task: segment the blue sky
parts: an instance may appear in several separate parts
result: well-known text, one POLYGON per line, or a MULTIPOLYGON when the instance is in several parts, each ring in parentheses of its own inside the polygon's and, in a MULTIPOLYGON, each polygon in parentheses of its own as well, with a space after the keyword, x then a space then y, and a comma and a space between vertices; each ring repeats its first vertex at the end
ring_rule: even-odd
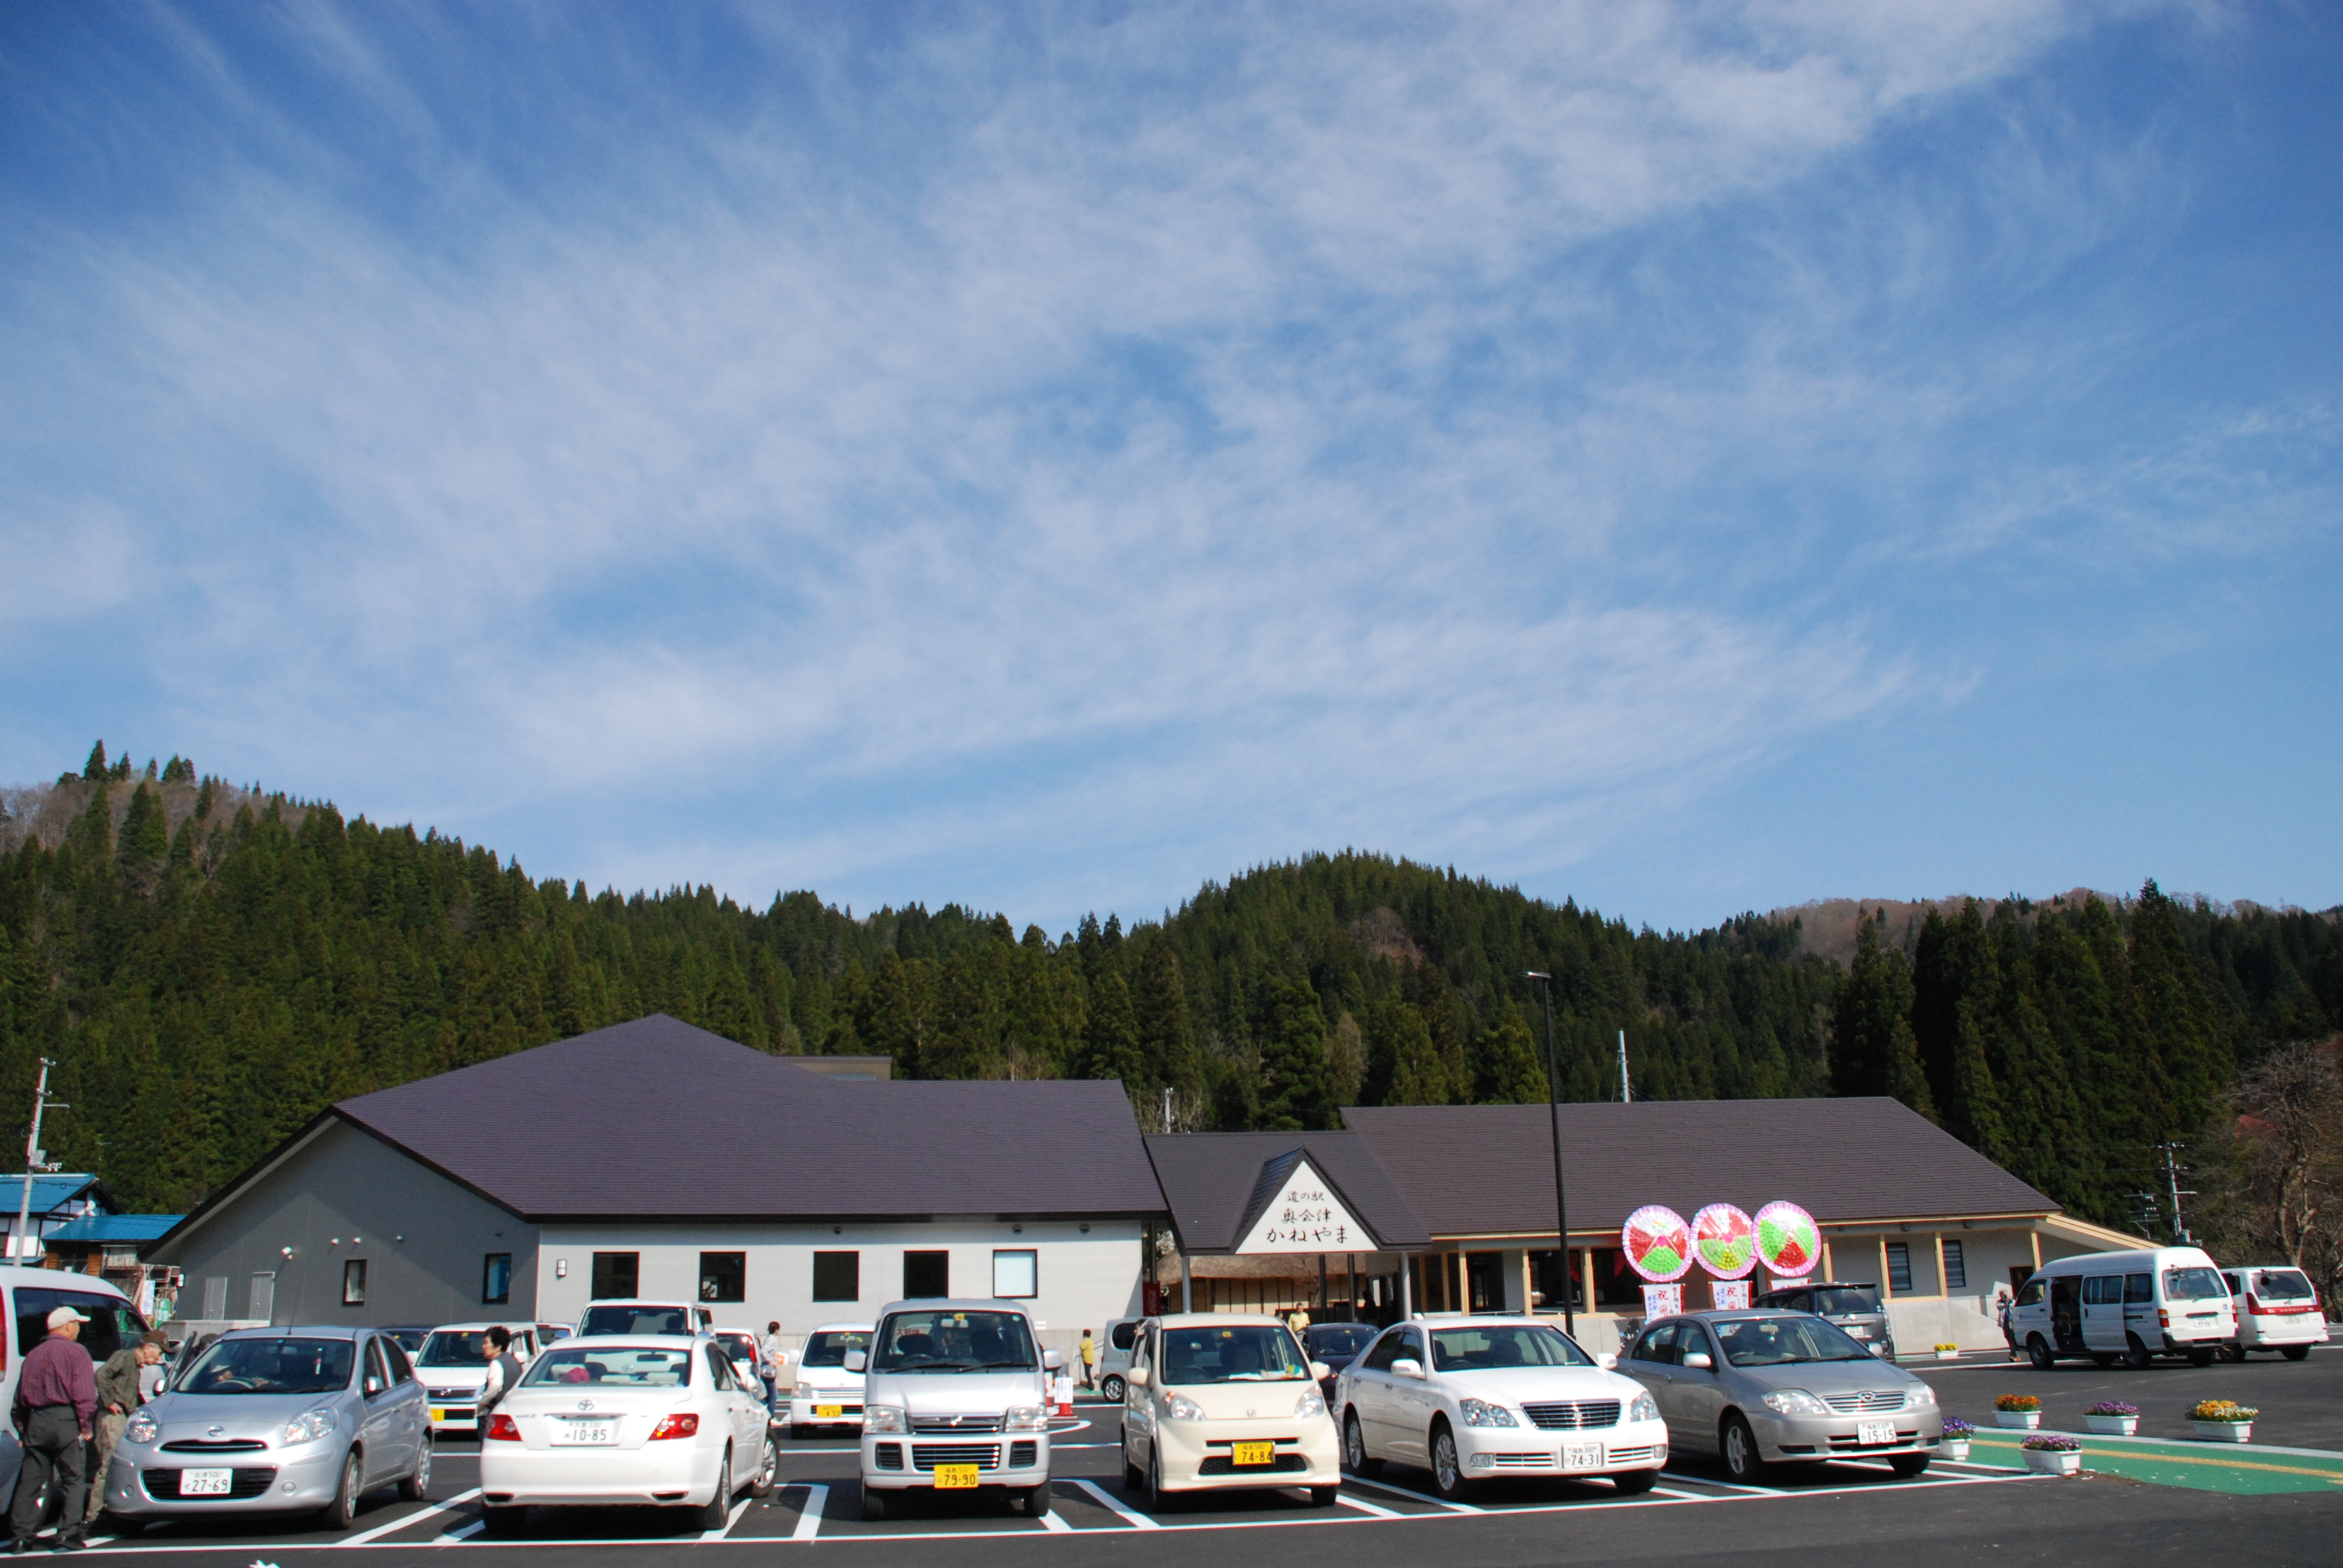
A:
POLYGON ((2166 887, 2318 908, 2342 901, 2343 603, 2343 25, 2328 6, 2183 5, 1314 6, 133 5, 21 0, 0 10, 0 781, 32 782, 79 763, 92 739, 457 834, 598 887, 709 882, 751 901, 801 885, 855 906, 954 900, 1063 930, 1089 909, 1145 918, 1255 862, 1350 845, 1393 851, 1675 928, 1815 898, 2166 887))

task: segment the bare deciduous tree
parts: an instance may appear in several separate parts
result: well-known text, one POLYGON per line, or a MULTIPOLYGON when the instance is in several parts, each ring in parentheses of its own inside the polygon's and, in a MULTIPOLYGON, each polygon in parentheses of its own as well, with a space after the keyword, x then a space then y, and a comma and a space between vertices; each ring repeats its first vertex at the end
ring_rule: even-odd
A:
POLYGON ((2230 1097, 2232 1116, 2201 1172, 2206 1201, 2200 1210, 2207 1241, 2222 1261, 2242 1264, 2287 1261, 2303 1269, 2319 1284, 2330 1307, 2343 1281, 2343 1039, 2281 1047, 2241 1076, 2230 1097))

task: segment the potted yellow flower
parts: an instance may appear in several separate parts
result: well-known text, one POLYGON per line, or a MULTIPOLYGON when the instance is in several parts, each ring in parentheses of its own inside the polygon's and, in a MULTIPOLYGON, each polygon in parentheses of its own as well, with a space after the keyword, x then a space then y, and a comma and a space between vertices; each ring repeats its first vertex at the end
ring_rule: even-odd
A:
POLYGON ((2188 1411, 2188 1418, 2199 1440, 2243 1443, 2250 1441, 2251 1423, 2258 1410, 2225 1400, 2205 1400, 2188 1411))
POLYGON ((2039 1398, 2030 1394, 2005 1394, 1996 1397, 1995 1402, 1996 1424, 2005 1428, 2031 1431, 2039 1428, 2041 1410, 2039 1398))

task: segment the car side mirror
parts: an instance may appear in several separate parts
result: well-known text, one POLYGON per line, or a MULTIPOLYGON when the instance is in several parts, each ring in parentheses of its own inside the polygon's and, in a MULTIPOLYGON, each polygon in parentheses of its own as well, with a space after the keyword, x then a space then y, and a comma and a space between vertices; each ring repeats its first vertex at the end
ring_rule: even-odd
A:
POLYGON ((1132 1367, 1126 1370, 1125 1382, 1128 1387, 1144 1388, 1149 1386, 1151 1379, 1150 1370, 1144 1367, 1132 1367))
POLYGON ((1704 1352, 1694 1352, 1687 1353, 1683 1357, 1681 1364, 1686 1369, 1694 1370, 1710 1370, 1714 1364, 1711 1356, 1704 1352))
POLYGON ((1061 1352, 1053 1349, 1044 1350, 1042 1356, 1042 1364, 1045 1371, 1055 1372, 1061 1370, 1064 1364, 1061 1352))
POLYGON ((380 1378, 370 1375, 365 1379, 364 1392, 368 1396, 378 1394, 384 1391, 386 1385, 380 1378))
POLYGON ((1619 1359, 1616 1354, 1608 1352, 1600 1352, 1594 1358, 1598 1367, 1605 1371, 1616 1371, 1619 1359))
POLYGON ((862 1373, 866 1372, 868 1364, 868 1357, 866 1352, 860 1350, 850 1350, 845 1353, 844 1363, 845 1370, 853 1373, 862 1373))
POLYGON ((1393 1362, 1389 1370, 1396 1376, 1417 1379, 1422 1379, 1425 1376, 1422 1362, 1413 1358, 1401 1358, 1393 1362))
POLYGON ((1332 1375, 1332 1369, 1323 1362, 1312 1360, 1309 1364, 1310 1374, 1312 1380, 1322 1382, 1332 1375))

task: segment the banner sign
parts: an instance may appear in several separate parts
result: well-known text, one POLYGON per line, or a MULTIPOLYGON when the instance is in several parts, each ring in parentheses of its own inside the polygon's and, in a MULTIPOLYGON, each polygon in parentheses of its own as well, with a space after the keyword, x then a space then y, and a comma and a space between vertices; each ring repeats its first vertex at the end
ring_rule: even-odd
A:
POLYGON ((1699 1210, 1692 1224, 1697 1259, 1711 1274, 1723 1281, 1745 1278, 1756 1265, 1757 1254, 1755 1223, 1747 1213, 1731 1203, 1716 1202, 1699 1210))
POLYGON ((1773 1280, 1774 1289, 1788 1289, 1806 1286, 1810 1282, 1810 1278, 1805 1276, 1797 1277, 1777 1277, 1773 1280))
POLYGON ((1719 1280, 1711 1282, 1712 1308, 1718 1311, 1746 1311, 1751 1305, 1751 1285, 1747 1280, 1732 1281, 1719 1280))
POLYGON ((1374 1242, 1305 1160, 1296 1163, 1281 1190, 1273 1197, 1233 1251, 1242 1255, 1319 1253, 1372 1250, 1374 1242))
POLYGON ((1809 1275, 1819 1261, 1821 1249, 1818 1229, 1812 1216, 1799 1205, 1778 1200, 1763 1207, 1755 1217, 1757 1253, 1770 1273, 1782 1277, 1809 1275))
POLYGON ((1659 1284, 1677 1280, 1689 1271, 1694 1260, 1690 1228, 1681 1216, 1662 1205, 1646 1205, 1631 1214, 1622 1231, 1623 1250, 1629 1264, 1645 1280, 1659 1284))
POLYGON ((1642 1286, 1646 1321, 1678 1315, 1684 1312, 1684 1290, 1681 1284, 1647 1284, 1642 1286))

